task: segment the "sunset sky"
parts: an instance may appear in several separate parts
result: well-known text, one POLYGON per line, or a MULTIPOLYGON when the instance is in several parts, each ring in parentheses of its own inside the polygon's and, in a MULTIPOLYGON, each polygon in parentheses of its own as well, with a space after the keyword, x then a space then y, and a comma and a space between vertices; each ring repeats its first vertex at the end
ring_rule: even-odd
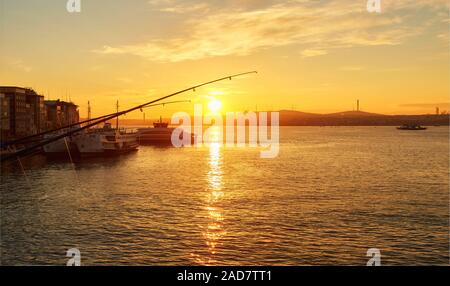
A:
MULTIPOLYGON (((31 87, 51 99, 69 97, 80 106, 81 117, 86 117, 87 100, 91 101, 93 116, 113 112, 118 99, 122 109, 133 106, 201 82, 236 73, 257 70, 259 74, 217 84, 180 96, 175 99, 192 99, 196 102, 203 102, 213 97, 221 101, 225 111, 284 109, 323 113, 352 110, 358 98, 361 102, 361 109, 365 111, 390 114, 434 113, 435 106, 448 111, 449 93, 449 9, 447 0, 382 0, 382 14, 367 13, 365 0, 339 0, 335 1, 309 0, 274 1, 264 0, 222 0, 204 1, 182 0, 81 0, 82 12, 71 14, 66 11, 66 0, 0 0, 0 85, 13 85, 31 87)), ((187 103, 145 111, 148 118, 167 116, 176 111, 192 111, 192 105, 187 103)), ((126 118, 141 118, 141 113, 135 112, 126 118)))

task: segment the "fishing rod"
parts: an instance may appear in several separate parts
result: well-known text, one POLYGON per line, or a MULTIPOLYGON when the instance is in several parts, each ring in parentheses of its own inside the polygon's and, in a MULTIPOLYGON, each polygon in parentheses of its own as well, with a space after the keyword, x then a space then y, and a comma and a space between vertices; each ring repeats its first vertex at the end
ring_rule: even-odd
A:
MULTIPOLYGON (((140 108, 141 112, 143 111, 142 109, 151 107, 168 105, 171 104, 180 103, 184 103, 191 102, 191 100, 180 100, 176 101, 173 101, 160 103, 143 106, 144 107, 140 108)), ((116 118, 121 116, 123 112, 118 112, 107 115, 101 116, 97 118, 85 121, 85 122, 94 121, 92 120, 102 119, 108 117, 116 118)), ((93 123, 93 124, 97 125, 103 122, 105 122, 105 120, 100 120, 93 123)), ((106 121, 110 120, 111 119, 107 119, 106 121)), ((80 125, 78 124, 73 124, 76 125, 80 125)))
MULTIPOLYGON (((118 112, 110 114, 101 116, 91 119, 85 120, 80 122, 74 123, 51 130, 47 131, 46 131, 36 134, 24 137, 1 144, 2 149, 11 145, 22 143, 33 142, 38 141, 36 140, 32 140, 30 139, 34 138, 48 134, 61 130, 73 127, 79 125, 97 120, 110 116, 117 114, 117 113, 118 112)), ((187 100, 180 101, 182 100, 178 101, 176 101, 161 103, 156 105, 146 106, 144 108, 161 105, 177 103, 186 102, 191 102, 187 100)))
POLYGON ((250 74, 257 73, 257 71, 250 71, 252 72, 247 72, 228 76, 196 85, 176 92, 151 101, 137 106, 129 109, 101 119, 93 123, 88 124, 75 130, 72 130, 60 135, 56 136, 37 144, 27 148, 18 151, 13 154, 10 154, 0 157, 1 161, 6 161, 14 159, 18 156, 24 155, 29 153, 35 149, 41 147, 58 140, 79 132, 83 130, 99 124, 99 123, 104 122, 136 110, 144 108, 144 107, 174 96, 180 94, 184 93, 188 91, 194 91, 194 93, 197 88, 217 82, 229 79, 230 81, 233 78, 241 76, 250 74))

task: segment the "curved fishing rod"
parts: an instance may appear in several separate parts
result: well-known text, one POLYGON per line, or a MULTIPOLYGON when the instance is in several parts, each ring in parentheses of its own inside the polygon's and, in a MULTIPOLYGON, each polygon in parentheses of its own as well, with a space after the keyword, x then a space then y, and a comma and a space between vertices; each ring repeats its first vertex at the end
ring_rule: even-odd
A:
POLYGON ((252 72, 247 72, 228 76, 207 82, 193 86, 188 88, 168 95, 137 106, 121 112, 116 113, 110 116, 99 120, 93 123, 88 124, 75 130, 69 131, 63 134, 56 136, 37 144, 27 148, 23 149, 12 154, 7 155, 0 157, 1 161, 6 161, 11 160, 19 156, 28 154, 35 149, 41 147, 58 140, 79 132, 83 130, 99 124, 99 123, 104 122, 136 110, 144 108, 144 107, 160 101, 191 90, 194 91, 198 88, 207 85, 217 82, 229 79, 230 80, 235 77, 237 77, 249 74, 257 73, 257 71, 250 71, 252 72))
MULTIPOLYGON (((101 116, 91 119, 85 120, 80 122, 74 123, 51 130, 47 131, 46 131, 36 134, 24 137, 1 144, 1 147, 4 148, 11 145, 22 143, 32 142, 36 142, 38 140, 32 140, 30 139, 34 138, 55 132, 64 129, 71 128, 71 127, 79 125, 97 120, 110 116, 117 114, 117 113, 118 112, 110 114, 101 116)), ((184 101, 179 100, 181 101, 176 101, 161 103, 156 105, 146 106, 142 108, 145 108, 161 105, 177 103, 186 102, 191 102, 188 100, 182 100, 184 101)))

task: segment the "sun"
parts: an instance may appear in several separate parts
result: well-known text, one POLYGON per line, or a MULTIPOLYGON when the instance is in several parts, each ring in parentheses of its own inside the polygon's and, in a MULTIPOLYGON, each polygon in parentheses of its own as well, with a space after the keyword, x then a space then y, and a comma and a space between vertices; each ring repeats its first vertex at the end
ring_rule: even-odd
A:
POLYGON ((208 108, 209 110, 212 114, 216 114, 220 112, 222 108, 222 102, 214 98, 211 98, 208 104, 208 108))

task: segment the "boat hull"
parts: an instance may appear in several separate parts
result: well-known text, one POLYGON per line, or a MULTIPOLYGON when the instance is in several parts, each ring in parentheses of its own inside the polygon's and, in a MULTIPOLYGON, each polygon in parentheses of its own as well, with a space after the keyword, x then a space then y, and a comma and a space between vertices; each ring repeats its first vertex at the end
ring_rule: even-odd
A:
POLYGON ((427 130, 427 128, 426 127, 414 128, 407 128, 399 127, 396 129, 400 130, 411 131, 416 131, 427 130))
MULTIPOLYGON (((139 138, 139 143, 143 145, 163 145, 167 146, 172 145, 172 134, 175 129, 173 128, 143 128, 138 130, 139 138)), ((185 136, 191 136, 191 143, 194 142, 194 134, 184 133, 185 136)))
POLYGON ((99 132, 88 134, 77 139, 76 144, 79 152, 82 157, 109 156, 118 155, 133 152, 138 150, 139 145, 138 138, 137 134, 120 134, 113 131, 111 132, 99 132))

